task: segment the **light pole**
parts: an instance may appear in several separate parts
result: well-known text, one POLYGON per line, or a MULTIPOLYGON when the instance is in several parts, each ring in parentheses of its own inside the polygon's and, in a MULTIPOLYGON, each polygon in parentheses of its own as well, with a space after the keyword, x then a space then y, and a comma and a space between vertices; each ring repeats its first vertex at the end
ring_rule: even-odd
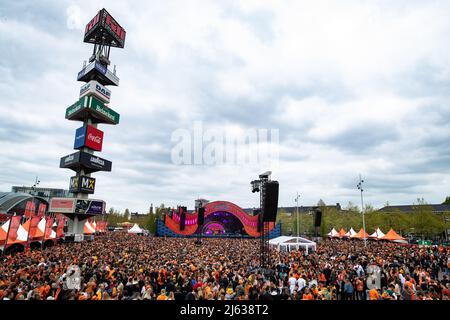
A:
POLYGON ((40 180, 38 180, 38 176, 36 176, 35 183, 32 187, 32 189, 34 193, 35 195, 36 193, 36 189, 40 182, 40 180))
POLYGON ((366 248, 366 238, 365 221, 364 211, 363 194, 363 189, 362 184, 364 181, 361 177, 361 173, 359 176, 359 183, 357 184, 357 188, 360 190, 361 202, 362 217, 363 223, 363 227, 364 235, 363 233, 364 239, 364 245, 366 248))
POLYGON ((298 203, 300 196, 297 191, 296 199, 295 197, 296 207, 297 224, 297 250, 298 248, 298 240, 300 231, 299 226, 299 218, 298 203))

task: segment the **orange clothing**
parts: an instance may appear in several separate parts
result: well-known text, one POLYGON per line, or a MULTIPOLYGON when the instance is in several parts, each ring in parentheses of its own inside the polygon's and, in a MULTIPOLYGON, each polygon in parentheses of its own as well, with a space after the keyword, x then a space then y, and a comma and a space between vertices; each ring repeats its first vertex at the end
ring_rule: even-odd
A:
POLYGON ((371 300, 379 300, 379 294, 377 290, 375 289, 371 289, 369 292, 370 301, 371 300))
POLYGON ((158 296, 157 299, 158 300, 167 300, 167 296, 162 294, 158 296))
POLYGON ((314 300, 314 296, 310 293, 306 294, 303 294, 303 296, 302 300, 314 300))
POLYGON ((326 278, 324 274, 322 272, 319 276, 319 282, 326 282, 326 278))

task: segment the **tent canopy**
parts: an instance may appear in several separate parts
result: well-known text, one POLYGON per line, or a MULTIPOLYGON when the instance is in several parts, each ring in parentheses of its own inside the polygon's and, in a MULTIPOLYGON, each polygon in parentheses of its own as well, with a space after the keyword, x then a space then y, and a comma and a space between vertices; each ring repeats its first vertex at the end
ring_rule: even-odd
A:
POLYGON ((366 238, 366 240, 369 236, 369 235, 362 227, 359 232, 352 237, 358 239, 362 239, 366 238))
POLYGON ((308 253, 310 249, 316 250, 316 242, 300 237, 281 236, 276 238, 272 239, 269 240, 269 245, 277 247, 277 248, 289 251, 292 249, 304 248, 308 253))
POLYGON ((391 228, 388 233, 381 238, 383 240, 395 241, 402 240, 406 240, 406 239, 402 237, 398 234, 391 228))
POLYGON ((384 236, 386 235, 379 229, 381 228, 377 228, 374 233, 369 236, 369 238, 375 239, 379 240, 380 239, 384 236))
POLYGON ((327 235, 331 237, 334 237, 338 235, 338 233, 335 229, 334 227, 327 235))
POLYGON ((346 232, 342 227, 339 232, 339 236, 342 237, 346 234, 346 232))
POLYGON ((356 234, 355 230, 352 228, 342 237, 344 237, 353 238, 356 234))
POLYGON ((128 233, 133 233, 135 234, 144 233, 143 229, 140 228, 138 224, 134 224, 133 227, 128 230, 128 233))

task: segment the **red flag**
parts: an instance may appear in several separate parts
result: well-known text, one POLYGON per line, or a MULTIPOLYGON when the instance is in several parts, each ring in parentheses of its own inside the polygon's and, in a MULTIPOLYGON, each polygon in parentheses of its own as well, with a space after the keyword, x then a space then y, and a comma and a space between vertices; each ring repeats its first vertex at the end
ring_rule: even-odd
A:
POLYGON ((0 246, 3 246, 6 242, 7 237, 9 228, 9 225, 10 221, 8 220, 0 226, 0 246))
POLYGON ((41 217, 37 216, 33 216, 35 217, 32 217, 30 222, 29 237, 29 241, 38 241, 42 240, 42 234, 39 234, 38 229, 38 225, 41 219, 41 217))
POLYGON ((22 216, 14 216, 12 217, 11 217, 8 231, 7 244, 6 242, 5 248, 6 248, 12 244, 14 244, 16 239, 17 239, 17 232, 19 228, 22 216))
POLYGON ((64 235, 64 225, 65 221, 63 216, 61 215, 59 219, 58 217, 58 223, 56 233, 56 237, 58 238, 62 238, 64 235))
POLYGON ((38 215, 39 217, 43 217, 45 214, 46 208, 46 204, 42 203, 39 204, 38 215))
POLYGON ((36 206, 33 200, 30 205, 30 218, 31 216, 31 215, 35 215, 36 211, 36 206))
POLYGON ((27 201, 26 203, 24 215, 26 217, 30 217, 31 215, 31 207, 30 209, 32 201, 27 201))
POLYGON ((46 222, 44 238, 44 241, 50 239, 50 236, 52 232, 53 220, 55 219, 51 218, 47 218, 46 222))

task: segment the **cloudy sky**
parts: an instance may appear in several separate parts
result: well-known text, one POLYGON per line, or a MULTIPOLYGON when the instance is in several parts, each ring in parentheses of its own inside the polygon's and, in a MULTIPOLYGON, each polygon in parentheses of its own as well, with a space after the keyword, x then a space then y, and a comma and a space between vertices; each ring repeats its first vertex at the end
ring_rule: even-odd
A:
MULTIPOLYGON (((122 115, 119 126, 100 125, 105 134, 102 157, 113 161, 113 172, 93 174, 97 179, 95 197, 106 200, 108 207, 144 212, 151 204, 186 205, 191 208, 198 196, 211 200, 229 200, 246 208, 258 205, 258 195, 251 193, 249 182, 265 170, 273 170, 272 178, 280 182, 280 206, 293 206, 296 192, 301 194, 300 204, 313 205, 321 198, 328 204, 353 202, 359 204, 359 194, 356 188, 359 172, 365 180, 365 200, 378 208, 388 201, 392 204, 412 204, 419 196, 431 203, 440 203, 450 191, 450 1, 182 1, 33 1, 1 0, 0 8, 0 191, 7 191, 14 185, 32 185, 37 174, 43 187, 67 188, 72 171, 59 168, 59 158, 73 152, 74 131, 81 123, 64 119, 65 109, 76 101, 81 83, 76 81, 77 74, 91 54, 92 46, 82 42, 84 25, 104 6, 127 31, 125 49, 112 49, 110 59, 116 66, 121 86, 112 88, 111 107, 122 115), (255 163, 183 164, 173 163, 172 152, 178 143, 172 139, 175 131, 193 132, 194 123, 202 123, 203 129, 242 135, 249 130, 278 130, 277 161, 269 165, 261 161, 255 163)), ((236 153, 253 150, 256 145, 239 145, 236 153)))

